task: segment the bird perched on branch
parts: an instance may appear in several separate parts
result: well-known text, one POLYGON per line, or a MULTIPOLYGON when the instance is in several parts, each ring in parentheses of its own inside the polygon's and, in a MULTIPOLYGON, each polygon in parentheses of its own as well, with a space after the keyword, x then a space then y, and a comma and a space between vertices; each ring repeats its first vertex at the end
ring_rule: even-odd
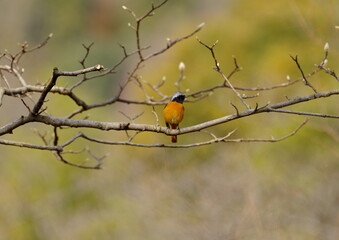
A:
MULTIPOLYGON (((166 125, 167 127, 173 129, 177 129, 179 125, 179 123, 183 120, 184 114, 184 108, 183 103, 186 97, 182 92, 178 91, 176 92, 175 92, 171 98, 170 102, 166 105, 163 111, 164 121, 165 119, 166 125)), ((177 136, 175 135, 171 137, 172 142, 175 143, 177 142, 177 136)))

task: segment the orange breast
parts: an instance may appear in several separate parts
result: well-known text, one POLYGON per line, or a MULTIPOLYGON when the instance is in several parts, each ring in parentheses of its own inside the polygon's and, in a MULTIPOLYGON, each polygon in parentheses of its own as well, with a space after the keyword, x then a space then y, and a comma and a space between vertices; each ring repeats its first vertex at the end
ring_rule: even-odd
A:
POLYGON ((166 123, 171 124, 178 124, 183 120, 184 114, 184 108, 183 104, 176 102, 169 102, 165 107, 163 112, 164 118, 166 123))

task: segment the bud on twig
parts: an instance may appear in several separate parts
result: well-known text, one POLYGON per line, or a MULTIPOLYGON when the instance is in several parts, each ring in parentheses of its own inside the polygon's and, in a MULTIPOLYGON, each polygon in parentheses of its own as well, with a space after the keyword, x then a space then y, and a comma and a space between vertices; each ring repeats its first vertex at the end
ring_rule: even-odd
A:
POLYGON ((180 62, 179 65, 179 71, 183 72, 185 70, 185 66, 184 62, 180 62))
POLYGON ((205 23, 203 22, 197 26, 197 29, 200 29, 204 27, 205 23))
POLYGON ((326 58, 323 62, 322 66, 326 66, 328 64, 328 60, 326 58))
POLYGON ((328 52, 329 48, 329 45, 327 41, 324 46, 324 51, 327 52, 328 52))

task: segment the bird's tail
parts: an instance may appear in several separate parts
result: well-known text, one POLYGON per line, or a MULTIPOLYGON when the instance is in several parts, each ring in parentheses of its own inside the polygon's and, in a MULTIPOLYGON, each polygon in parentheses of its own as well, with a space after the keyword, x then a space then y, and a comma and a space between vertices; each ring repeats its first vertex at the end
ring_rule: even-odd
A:
MULTIPOLYGON (((176 143, 177 141, 177 136, 175 135, 170 137, 172 138, 171 139, 172 143, 176 143)), ((176 124, 171 124, 171 128, 173 129, 177 129, 178 125, 176 124)))

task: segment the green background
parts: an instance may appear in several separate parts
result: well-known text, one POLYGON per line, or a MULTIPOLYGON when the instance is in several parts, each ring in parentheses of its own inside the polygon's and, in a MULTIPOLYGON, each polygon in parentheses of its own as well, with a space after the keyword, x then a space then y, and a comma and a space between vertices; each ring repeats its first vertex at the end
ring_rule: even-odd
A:
MULTIPOLYGON (((79 141, 74 145, 75 151, 88 145, 94 154, 108 154, 101 170, 85 170, 67 166, 57 161, 51 153, 39 151, 0 146, 0 240, 21 239, 216 239, 339 239, 339 233, 339 128, 336 120, 310 118, 309 123, 295 136, 278 143, 223 143, 188 149, 147 149, 119 146, 105 146, 79 141)), ((339 33, 333 26, 339 25, 339 2, 332 0, 270 1, 266 0, 212 1, 195 0, 181 1, 171 0, 142 24, 142 46, 152 46, 145 52, 150 53, 165 46, 167 38, 175 39, 191 32, 203 21, 207 25, 196 35, 207 44, 219 41, 215 51, 225 74, 233 70, 232 55, 236 56, 243 70, 230 79, 234 85, 244 87, 270 86, 285 82, 288 74, 292 80, 300 78, 300 73, 288 54, 297 55, 304 70, 308 74, 322 60, 324 43, 328 42, 330 47, 329 67, 334 70, 338 67, 339 33)), ((150 8, 151 1, 103 0, 92 1, 0 0, 0 53, 6 49, 13 53, 19 50, 18 43, 28 42, 32 46, 40 42, 52 32, 54 36, 45 47, 23 58, 24 78, 31 84, 48 81, 54 67, 67 71, 80 69, 79 61, 85 54, 81 44, 94 43, 87 65, 101 64, 109 68, 122 58, 122 52, 117 43, 123 43, 130 52, 136 49, 133 31, 126 24, 134 19, 120 7, 125 4, 140 16, 150 8)), ((191 92, 219 84, 223 80, 212 68, 214 63, 209 52, 192 37, 165 53, 144 64, 139 73, 145 81, 155 84, 165 76, 167 80, 161 91, 170 96, 175 89, 174 83, 179 77, 178 65, 182 61, 186 64, 185 78, 181 86, 191 92)), ((221 137, 236 128, 235 138, 278 138, 291 132, 303 121, 304 117, 271 113, 245 118, 208 130, 221 137)), ((185 103, 186 115, 181 127, 185 127, 234 113, 234 108, 228 103, 233 102, 243 111, 243 106, 229 89, 219 89, 212 96, 195 103, 185 103)), ((86 83, 76 93, 88 102, 93 103, 110 98, 133 65, 133 59, 123 64, 116 74, 86 83)), ((94 110, 80 116, 99 121, 128 121, 119 111, 132 115, 145 111, 136 123, 156 124, 151 107, 118 104, 94 110)), ((292 97, 312 94, 311 90, 300 82, 287 88, 259 93, 261 97, 248 100, 249 105, 279 102, 292 97)), ((19 100, 6 96, 0 110, 1 126, 28 112, 19 100)), ((4 138, 41 144, 41 140, 33 131, 37 128, 50 139, 53 129, 32 123, 17 130, 14 135, 4 138)), ((335 97, 298 105, 290 109, 325 113, 338 115, 337 101, 335 97)), ((48 112, 55 116, 65 116, 77 108, 74 104, 68 104, 67 98, 49 95, 48 112)), ((337 88, 338 82, 321 72, 312 78, 312 84, 320 91, 337 88)), ((143 133, 137 136, 135 141, 145 143, 170 143, 170 137, 160 134, 143 133)), ((125 133, 92 131, 87 134, 112 141, 126 139, 125 133)), ((210 139, 204 132, 179 136, 179 145, 210 139)), ((131 99, 143 99, 142 91, 132 84, 124 93, 124 97, 131 99)), ((76 80, 72 78, 61 78, 58 84, 69 87, 76 80)), ((79 164, 89 156, 85 154, 69 157, 79 164)), ((61 140, 66 140, 79 130, 65 130, 61 140)), ((163 105, 155 108, 160 116, 163 105)), ((159 98, 154 92, 148 91, 151 96, 159 98)))

